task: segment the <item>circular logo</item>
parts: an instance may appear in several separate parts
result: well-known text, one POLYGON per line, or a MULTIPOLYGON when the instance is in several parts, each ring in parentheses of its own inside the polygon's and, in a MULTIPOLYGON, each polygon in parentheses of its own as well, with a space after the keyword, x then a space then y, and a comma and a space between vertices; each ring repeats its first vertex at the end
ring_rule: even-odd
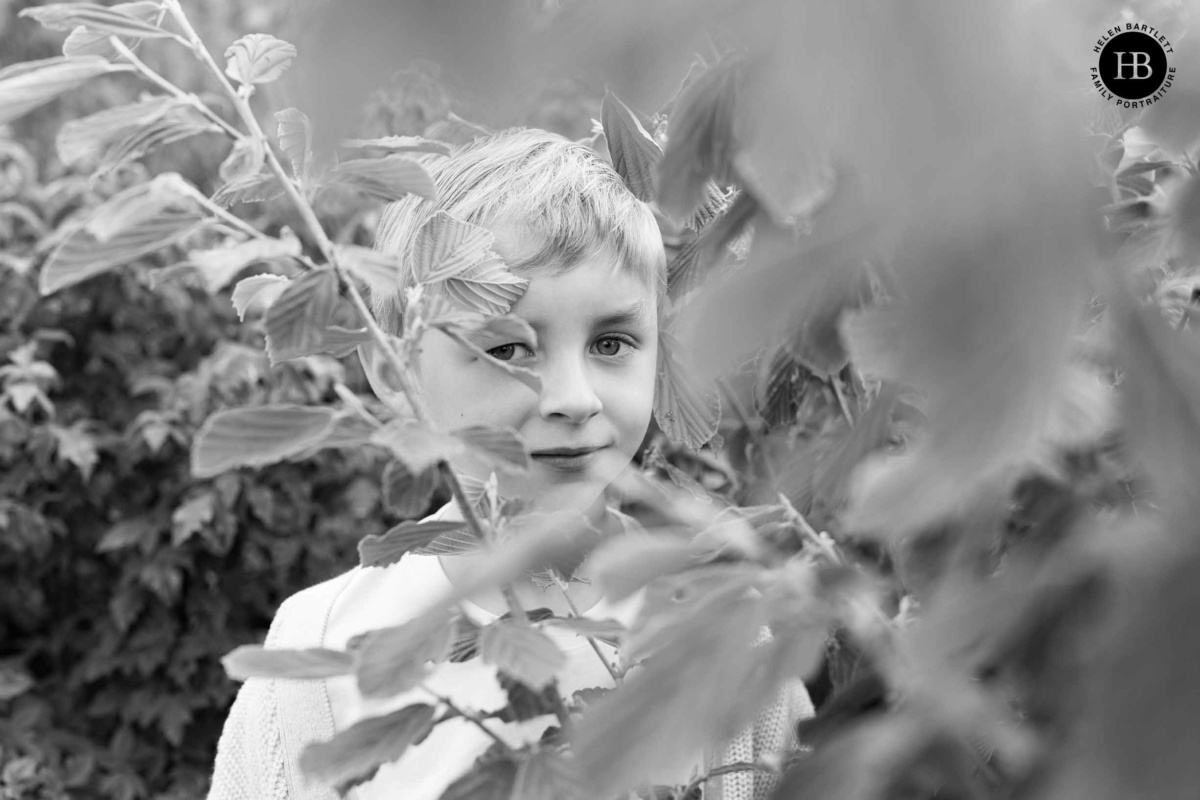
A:
POLYGON ((1103 48, 1099 60, 1099 75, 1106 88, 1116 96, 1128 100, 1141 100, 1154 94, 1164 82, 1167 72, 1167 60, 1165 51, 1161 44, 1148 34, 1136 30, 1115 35, 1103 48))
POLYGON ((1093 49, 1099 56, 1097 65, 1091 68, 1093 85, 1106 99, 1126 108, 1143 107, 1157 101, 1165 90, 1170 87, 1175 77, 1175 69, 1167 62, 1174 50, 1167 38, 1154 27, 1143 23, 1126 23, 1109 29, 1098 39, 1093 49))

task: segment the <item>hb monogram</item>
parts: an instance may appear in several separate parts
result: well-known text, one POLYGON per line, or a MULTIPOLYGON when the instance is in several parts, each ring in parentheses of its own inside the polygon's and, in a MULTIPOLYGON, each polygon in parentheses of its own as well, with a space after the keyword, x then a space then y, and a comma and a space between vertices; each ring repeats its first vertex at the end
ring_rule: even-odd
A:
POLYGON ((1113 53, 1116 57, 1116 70, 1115 79, 1128 79, 1143 80, 1151 77, 1153 73, 1150 63, 1151 57, 1148 52, 1129 52, 1122 51, 1113 53), (1125 66, 1130 67, 1133 74, 1127 77, 1123 73, 1125 66), (1128 62, 1123 58, 1128 55, 1132 58, 1128 62), (1145 73, 1141 73, 1144 67, 1145 73))

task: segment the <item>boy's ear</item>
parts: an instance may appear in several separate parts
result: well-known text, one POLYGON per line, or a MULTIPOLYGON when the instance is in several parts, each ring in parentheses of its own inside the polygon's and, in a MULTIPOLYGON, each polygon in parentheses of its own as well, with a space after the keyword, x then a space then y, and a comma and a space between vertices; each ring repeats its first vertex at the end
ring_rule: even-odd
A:
POLYGON ((372 341, 358 344, 357 352, 369 384, 374 394, 390 408, 405 416, 412 416, 412 407, 402 391, 395 375, 393 366, 389 363, 377 342, 372 341))

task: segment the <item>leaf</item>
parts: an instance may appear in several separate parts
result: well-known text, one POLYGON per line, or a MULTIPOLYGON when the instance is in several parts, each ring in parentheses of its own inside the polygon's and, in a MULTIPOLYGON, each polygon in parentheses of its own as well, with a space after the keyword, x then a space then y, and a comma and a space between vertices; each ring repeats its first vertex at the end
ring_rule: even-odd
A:
POLYGON ((284 360, 307 356, 319 352, 325 329, 332 314, 337 297, 337 276, 330 268, 305 273, 291 282, 268 309, 266 316, 266 347, 272 366, 284 360))
POLYGON ((464 444, 453 436, 431 430, 421 425, 405 420, 397 420, 376 431, 372 437, 372 442, 391 451, 396 458, 400 460, 411 473, 418 474, 434 467, 441 461, 449 461, 464 451, 464 444))
POLYGON ((128 65, 115 65, 100 57, 87 56, 77 58, 58 57, 19 63, 0 70, 0 125, 9 122, 99 75, 132 70, 128 65))
POLYGON ((480 636, 480 655, 484 661, 495 665, 501 670, 538 692, 549 684, 566 662, 566 657, 550 638, 527 623, 510 619, 503 619, 492 623, 482 629, 480 636))
POLYGON ((102 243, 123 232, 136 228, 145 220, 159 216, 169 210, 193 210, 196 205, 190 186, 176 173, 161 173, 150 181, 133 185, 110 198, 94 210, 84 223, 84 229, 102 243))
POLYGON ((410 746, 424 738, 433 727, 435 707, 427 704, 414 704, 385 715, 363 719, 336 735, 329 742, 315 742, 307 745, 301 754, 300 765, 302 772, 312 780, 334 787, 343 795, 348 789, 372 778, 380 766, 399 759, 410 746))
POLYGON ((231 183, 256 176, 261 170, 265 157, 265 150, 263 144, 256 136, 246 136, 237 140, 218 170, 221 180, 227 183, 231 183))
POLYGON ((366 139, 343 139, 340 143, 342 147, 353 149, 374 149, 383 150, 389 153, 402 152, 420 152, 449 156, 451 151, 450 145, 444 142, 417 136, 387 136, 382 138, 366 139))
POLYGON ((290 284, 290 279, 284 276, 269 274, 264 274, 247 277, 237 283, 231 297, 232 303, 239 315, 239 320, 244 321, 246 312, 253 306, 259 306, 267 308, 283 293, 290 284))
POLYGON ((751 194, 742 192, 723 207, 719 214, 698 233, 696 237, 682 248, 668 266, 667 273, 668 290, 671 300, 679 300, 698 288, 709 274, 724 264, 728 257, 728 245, 741 234, 759 211, 758 203, 751 194))
POLYGON ((517 763, 506 758, 480 764, 479 761, 464 775, 453 782, 438 800, 515 800, 519 796, 514 794, 514 786, 518 769, 517 763))
POLYGON ((110 552, 156 540, 158 536, 158 526, 145 517, 135 517, 130 519, 121 520, 108 529, 96 545, 96 553, 110 552))
POLYGON ((401 625, 367 632, 351 640, 348 647, 357 657, 357 682, 359 690, 365 697, 388 697, 407 690, 417 685, 424 677, 427 663, 444 660, 455 637, 455 624, 450 612, 444 608, 437 608, 401 625))
POLYGON ((826 379, 838 372, 846 365, 848 357, 838 332, 838 323, 844 312, 858 308, 870 299, 869 275, 863 262, 852 261, 833 269, 827 270, 815 280, 811 289, 800 298, 791 316, 785 340, 785 350, 814 374, 826 379))
POLYGON ((35 19, 45 27, 55 30, 71 30, 78 26, 86 26, 89 30, 106 35, 129 36, 140 38, 159 38, 174 37, 173 33, 162 29, 132 13, 144 9, 131 7, 139 4, 127 4, 123 6, 107 7, 89 3, 61 3, 23 9, 18 15, 35 19))
MULTIPOLYGON (((255 263, 280 259, 291 259, 300 255, 301 249, 299 240, 294 237, 288 238, 264 237, 251 239, 226 247, 189 252, 188 259, 199 270, 209 292, 214 294, 222 289, 242 270, 255 263)), ((239 315, 244 317, 244 312, 239 308, 239 315)))
POLYGON ((119 266, 125 265, 170 245, 186 240, 209 224, 206 218, 193 213, 172 212, 159 215, 143 220, 135 227, 102 242, 82 227, 70 234, 49 256, 39 276, 39 291, 44 296, 75 284, 119 266))
POLYGON ((312 157, 312 131, 311 124, 307 116, 295 108, 288 108, 275 113, 275 118, 278 123, 277 135, 280 148, 290 158, 293 175, 302 181, 307 174, 312 157))
POLYGON ((613 166, 625 182, 631 193, 643 202, 649 203, 655 200, 654 171, 663 154, 661 149, 630 110, 612 92, 607 92, 601 104, 601 119, 613 166))
POLYGON ((512 793, 514 800, 569 800, 582 796, 578 777, 571 762, 562 754, 553 750, 541 748, 529 758, 521 762, 518 768, 512 793))
POLYGON ((659 332, 659 369, 657 373, 654 412, 656 420, 663 431, 673 441, 696 451, 714 436, 720 419, 720 397, 715 387, 704 393, 691 375, 687 365, 682 362, 683 352, 673 335, 664 329, 659 332))
POLYGON ((283 405, 221 410, 207 418, 195 436, 191 456, 191 471, 195 478, 212 477, 228 470, 244 466, 261 466, 282 461, 322 440, 333 425, 334 413, 330 408, 283 405))
POLYGON ((242 645, 220 659, 228 676, 235 680, 242 681, 252 678, 317 679, 353 674, 355 661, 350 653, 322 648, 297 650, 266 648, 256 645, 242 645))
POLYGON ((441 330, 462 346, 488 364, 502 370, 534 391, 540 393, 542 386, 540 376, 532 370, 521 367, 517 367, 495 359, 469 338, 472 334, 472 330, 454 322, 444 321, 432 321, 431 325, 441 330))
POLYGON ((452 435, 477 452, 485 456, 490 463, 511 472, 514 468, 518 471, 528 470, 530 463, 524 442, 516 431, 507 428, 502 429, 479 425, 453 430, 452 435))
POLYGON ((268 34, 252 33, 242 37, 227 48, 224 55, 227 61, 225 72, 231 78, 245 85, 265 84, 277 80, 289 66, 298 53, 293 45, 268 34))
POLYGON ((385 505, 394 513, 402 517, 416 517, 422 515, 427 508, 440 481, 439 473, 432 468, 416 474, 410 472, 403 462, 397 459, 389 462, 385 468, 382 478, 385 505))
POLYGON ((214 516, 214 496, 211 491, 202 493, 191 498, 175 509, 172 514, 172 545, 178 547, 211 523, 214 516))
POLYGON ((645 536, 639 535, 613 538, 601 544, 589 559, 590 569, 597 584, 609 598, 618 602, 629 596, 657 577, 682 571, 695 564, 698 551, 694 544, 684 539, 668 536, 645 536))
POLYGON ((369 535, 360 541, 358 549, 361 567, 385 567, 397 563, 406 554, 426 547, 439 536, 451 532, 458 532, 466 528, 466 522, 433 520, 424 522, 405 522, 394 527, 382 535, 369 535))
POLYGON ((365 282, 372 297, 387 297, 396 293, 400 286, 401 261, 397 256, 374 249, 352 244, 334 244, 337 263, 365 282))
POLYGON ((328 177, 331 182, 342 184, 385 201, 394 201, 412 193, 432 201, 436 200, 437 194, 432 177, 419 162, 401 155, 390 155, 382 158, 366 159, 353 159, 339 163, 328 177))
POLYGON ((145 99, 134 103, 108 108, 79 119, 70 120, 64 124, 57 135, 56 142, 59 157, 64 163, 72 165, 96 158, 115 141, 127 135, 131 130, 140 129, 157 121, 174 108, 178 108, 183 102, 177 98, 166 96, 159 96, 145 99))
POLYGON ((258 174, 245 177, 228 183, 221 187, 212 197, 213 202, 224 207, 229 207, 235 204, 247 202, 258 202, 276 199, 284 193, 284 188, 277 177, 272 172, 263 172, 258 174))
POLYGON ((222 129, 204 120, 193 109, 181 107, 171 110, 162 118, 150 124, 130 129, 124 136, 110 144, 93 170, 93 177, 105 175, 130 161, 137 159, 159 148, 192 136, 204 133, 220 133, 222 129))
POLYGON ((464 524, 459 529, 449 530, 440 534, 427 545, 418 548, 412 551, 418 555, 456 555, 478 551, 485 544, 473 534, 464 524))
POLYGON ((412 269, 414 277, 418 283, 432 283, 464 274, 470 269, 482 263, 500 260, 493 248, 494 238, 491 232, 485 228, 457 218, 443 210, 439 210, 420 227, 411 248, 412 269))
MULTIPOLYGON (((71 57, 94 55, 103 57, 110 60, 118 57, 118 52, 110 40, 110 34, 83 26, 74 28, 63 43, 63 55, 71 57)), ((120 3, 108 7, 109 11, 117 12, 149 24, 155 24, 159 17, 161 6, 156 0, 140 0, 136 2, 120 3)), ((142 39, 138 37, 123 37, 122 42, 132 50, 142 39)))
POLYGON ((448 295, 467 308, 485 315, 502 315, 508 313, 527 288, 528 280, 520 277, 509 271, 502 260, 480 263, 457 276, 446 280, 445 285, 448 295))

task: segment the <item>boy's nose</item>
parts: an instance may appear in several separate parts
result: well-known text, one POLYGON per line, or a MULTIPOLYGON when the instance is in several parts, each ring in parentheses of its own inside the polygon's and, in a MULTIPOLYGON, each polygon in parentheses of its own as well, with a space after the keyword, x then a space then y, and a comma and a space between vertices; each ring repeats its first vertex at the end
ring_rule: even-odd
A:
POLYGON ((541 372, 542 391, 539 401, 539 411, 545 420, 563 416, 573 423, 580 423, 589 419, 602 409, 602 404, 592 385, 585 366, 579 363, 566 363, 556 365, 541 372))

